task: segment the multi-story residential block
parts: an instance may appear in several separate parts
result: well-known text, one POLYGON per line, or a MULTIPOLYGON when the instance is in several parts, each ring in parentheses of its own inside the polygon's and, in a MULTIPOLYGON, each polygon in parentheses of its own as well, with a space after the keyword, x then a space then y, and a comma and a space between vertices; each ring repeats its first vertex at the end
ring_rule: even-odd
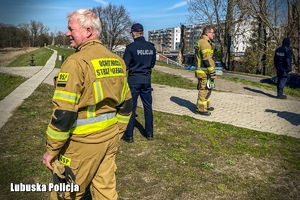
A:
MULTIPOLYGON (((174 27, 176 28, 171 28, 155 30, 148 32, 148 40, 156 45, 157 51, 176 51, 180 50, 181 27, 174 27)), ((235 35, 231 42, 231 51, 237 53, 245 52, 247 47, 249 38, 251 37, 251 33, 253 26, 250 21, 245 21, 239 24, 234 27, 235 35)), ((185 44, 185 48, 186 52, 193 52, 194 45, 201 37, 202 32, 203 28, 207 24, 198 24, 196 25, 191 25, 185 26, 184 35, 185 44)), ((225 26, 225 22, 221 22, 220 33, 222 36, 222 32, 225 26)), ((221 43, 224 37, 221 36, 221 43)), ((217 47, 219 42, 216 41, 217 47)), ((215 33, 218 34, 218 32, 215 33)))
POLYGON ((176 27, 174 28, 169 28, 156 30, 150 31, 148 33, 148 41, 149 41, 155 44, 156 49, 159 51, 174 51, 179 49, 180 39, 181 34, 180 27, 176 27))

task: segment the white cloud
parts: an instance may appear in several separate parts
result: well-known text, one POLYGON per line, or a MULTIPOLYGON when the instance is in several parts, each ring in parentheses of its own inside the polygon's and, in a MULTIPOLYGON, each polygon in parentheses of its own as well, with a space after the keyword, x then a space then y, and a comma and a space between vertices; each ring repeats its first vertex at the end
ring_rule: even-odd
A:
POLYGON ((94 1, 102 4, 106 6, 106 5, 110 4, 109 3, 103 0, 94 0, 94 1))
POLYGON ((182 1, 182 2, 177 3, 171 7, 169 8, 167 8, 167 10, 171 10, 174 9, 187 5, 187 2, 186 1, 182 1))

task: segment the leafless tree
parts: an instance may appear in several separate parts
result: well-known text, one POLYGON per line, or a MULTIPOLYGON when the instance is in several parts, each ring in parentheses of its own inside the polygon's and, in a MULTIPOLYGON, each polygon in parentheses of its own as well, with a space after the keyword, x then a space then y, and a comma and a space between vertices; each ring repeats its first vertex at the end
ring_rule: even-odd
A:
POLYGON ((226 17, 227 2, 223 0, 186 0, 188 5, 188 9, 189 13, 187 17, 188 17, 188 21, 193 24, 209 24, 214 25, 216 35, 215 36, 216 44, 218 47, 219 52, 220 50, 221 57, 223 57, 225 49, 224 42, 224 32, 225 26, 224 22, 226 17))
POLYGON ((300 70, 300 23, 300 0, 287 0, 288 6, 288 19, 287 38, 288 36, 291 40, 291 46, 293 50, 293 56, 294 68, 295 72, 299 72, 300 70))
POLYGON ((66 36, 66 33, 62 32, 63 31, 58 31, 55 35, 55 40, 56 44, 63 45, 67 45, 69 40, 66 36))
POLYGON ((45 35, 48 35, 49 28, 45 26, 40 22, 38 22, 33 20, 32 19, 30 23, 21 23, 19 26, 21 30, 25 33, 28 33, 29 35, 28 39, 30 43, 30 46, 43 46, 46 41, 45 40, 45 35))
POLYGON ((215 31, 216 33, 215 38, 218 52, 217 57, 227 64, 228 69, 229 67, 231 58, 230 54, 232 47, 232 38, 234 38, 236 34, 238 34, 236 27, 238 27, 238 23, 244 20, 247 16, 245 12, 238 7, 240 7, 239 2, 241 1, 233 0, 187 0, 188 5, 189 5, 188 9, 189 13, 188 18, 191 23, 202 24, 213 24, 215 27, 215 31))
POLYGON ((130 28, 132 24, 132 20, 130 18, 129 14, 123 5, 119 6, 113 5, 111 3, 104 7, 100 6, 93 8, 93 11, 97 13, 101 20, 102 26, 102 32, 101 37, 100 39, 105 46, 107 46, 108 49, 113 50, 118 46, 116 45, 121 45, 128 44, 130 41, 131 36, 130 35, 130 28))

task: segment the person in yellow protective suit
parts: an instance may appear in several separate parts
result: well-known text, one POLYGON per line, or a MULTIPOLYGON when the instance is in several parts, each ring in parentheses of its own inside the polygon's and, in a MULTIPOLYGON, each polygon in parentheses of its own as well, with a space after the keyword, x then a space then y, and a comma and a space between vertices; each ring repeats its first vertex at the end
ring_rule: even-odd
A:
POLYGON ((196 112, 202 115, 207 116, 211 116, 211 111, 215 109, 210 106, 210 97, 212 89, 214 86, 214 79, 216 78, 215 65, 213 58, 214 51, 213 50, 213 46, 214 30, 212 26, 208 24, 203 30, 202 36, 200 40, 195 44, 195 58, 196 66, 195 75, 198 80, 197 90, 199 90, 198 95, 196 106, 196 112))
POLYGON ((51 120, 46 131, 47 136, 46 149, 47 150, 43 157, 43 162, 53 173, 54 184, 58 184, 53 189, 50 196, 51 199, 81 199, 84 195, 86 189, 90 184, 90 191, 93 199, 108 199, 113 200, 118 198, 116 190, 116 179, 115 174, 116 168, 115 159, 117 150, 117 146, 125 130, 131 115, 132 106, 131 93, 127 82, 126 73, 126 66, 122 58, 106 49, 99 40, 101 32, 101 23, 97 14, 88 9, 80 9, 73 12, 68 15, 68 30, 66 35, 70 40, 70 46, 76 49, 76 52, 67 58, 62 65, 59 73, 56 78, 54 95, 52 100, 54 107, 51 120))

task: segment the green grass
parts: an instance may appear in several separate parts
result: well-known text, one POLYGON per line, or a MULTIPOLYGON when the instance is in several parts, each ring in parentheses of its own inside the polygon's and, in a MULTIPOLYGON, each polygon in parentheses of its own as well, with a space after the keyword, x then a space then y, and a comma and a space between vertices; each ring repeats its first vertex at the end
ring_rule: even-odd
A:
MULTIPOLYGON (((277 86, 272 84, 262 83, 240 79, 241 78, 237 77, 238 76, 230 78, 222 76, 219 76, 220 78, 225 80, 234 82, 239 83, 241 83, 245 85, 248 85, 264 89, 272 91, 277 91, 277 86)), ((296 97, 300 97, 300 89, 298 88, 291 88, 287 86, 284 89, 284 93, 287 95, 295 96, 296 97)))
MULTIPOLYGON (((135 143, 131 144, 120 141, 117 157, 117 188, 120 199, 172 199, 176 200, 187 199, 241 199, 245 200, 260 199, 297 199, 300 195, 299 185, 300 179, 300 139, 242 128, 220 123, 198 120, 188 116, 175 115, 154 111, 154 141, 148 141, 142 136, 144 120, 142 108, 137 108, 136 128, 134 132, 135 143)), ((46 184, 51 181, 51 174, 42 163, 42 156, 45 151, 46 128, 51 116, 53 106, 51 102, 54 87, 46 84, 42 84, 15 110, 13 115, 0 130, 0 188, 0 199, 47 199, 50 193, 38 192, 9 192, 10 183, 37 183, 46 184)), ((194 89, 195 85, 182 77, 160 73, 153 71, 152 79, 154 83, 170 85, 170 86, 194 89)), ((14 88, 18 85, 17 81, 20 77, 0 74, 1 85, 0 96, 5 96, 7 92, 4 85, 6 82, 14 88)), ((235 78, 231 81, 241 81, 235 78)))
MULTIPOLYGON (((120 199, 208 199, 212 198, 227 199, 297 199, 300 193, 297 188, 300 181, 300 139, 269 133, 256 131, 221 123, 198 120, 188 116, 180 116, 154 111, 154 124, 155 136, 154 141, 148 141, 142 136, 144 120, 142 108, 137 108, 138 117, 134 134, 135 142, 131 144, 120 141, 117 157, 117 186, 120 199)), ((30 97, 26 99, 0 131, 0 187, 3 188, 0 193, 0 199, 47 199, 49 193, 39 192, 9 192, 10 183, 39 183, 46 184, 51 181, 51 174, 41 162, 42 156, 45 150, 45 144, 46 136, 45 131, 52 112, 52 105, 51 100, 54 88, 46 84, 41 84, 30 97)), ((164 79, 161 74, 153 73, 153 79, 164 79)))
MULTIPOLYGON (((57 51, 57 57, 61 56, 59 55, 64 56, 64 60, 65 59, 75 52, 75 50, 71 48, 59 47, 51 45, 51 46, 48 47, 57 51)), ((62 64, 62 60, 61 62, 58 58, 56 59, 55 68, 60 68, 62 64)))
POLYGON ((19 76, 12 75, 8 74, 4 74, 0 73, 0 100, 2 100, 3 99, 15 89, 26 80, 26 78, 19 76))
POLYGON ((7 64, 6 67, 12 67, 27 66, 31 66, 29 65, 31 58, 31 54, 34 54, 34 60, 35 66, 44 66, 53 53, 53 51, 49 49, 43 47, 41 48, 36 50, 28 53, 23 54, 19 56, 15 59, 7 64))
MULTIPOLYGON (((246 79, 241 79, 237 76, 233 77, 218 76, 218 79, 224 79, 224 80, 242 84, 255 87, 264 89, 272 91, 277 91, 277 89, 276 85, 264 83, 257 82, 245 80, 246 79)), ((284 93, 287 95, 295 96, 300 98, 300 90, 298 87, 297 89, 286 86, 284 89, 284 93)), ((184 69, 176 66, 175 65, 167 64, 163 62, 159 61, 157 61, 156 65, 162 66, 169 67, 173 69, 182 70, 188 71, 184 69)), ((160 84, 163 84, 171 86, 171 83, 173 86, 173 80, 171 77, 165 80, 158 79, 154 79, 154 81, 159 81, 156 83, 160 84)), ((187 85, 186 84, 190 85, 190 82, 192 85, 192 81, 186 80, 183 78, 179 78, 178 75, 176 79, 177 79, 184 82, 184 84, 175 84, 178 85, 173 87, 179 87, 183 88, 187 85)), ((194 87, 187 86, 186 89, 192 89, 196 88, 194 83, 194 87)), ((190 73, 194 73, 194 71, 189 71, 190 73)), ((252 75, 250 74, 246 74, 250 76, 252 75)), ((258 75, 254 75, 252 76, 256 76, 258 75)), ((162 75, 162 72, 158 72, 161 73, 162 75)))
POLYGON ((188 89, 195 89, 195 83, 180 76, 168 74, 166 73, 160 72, 153 70, 152 73, 152 83, 166 85, 173 87, 183 88, 188 89))

